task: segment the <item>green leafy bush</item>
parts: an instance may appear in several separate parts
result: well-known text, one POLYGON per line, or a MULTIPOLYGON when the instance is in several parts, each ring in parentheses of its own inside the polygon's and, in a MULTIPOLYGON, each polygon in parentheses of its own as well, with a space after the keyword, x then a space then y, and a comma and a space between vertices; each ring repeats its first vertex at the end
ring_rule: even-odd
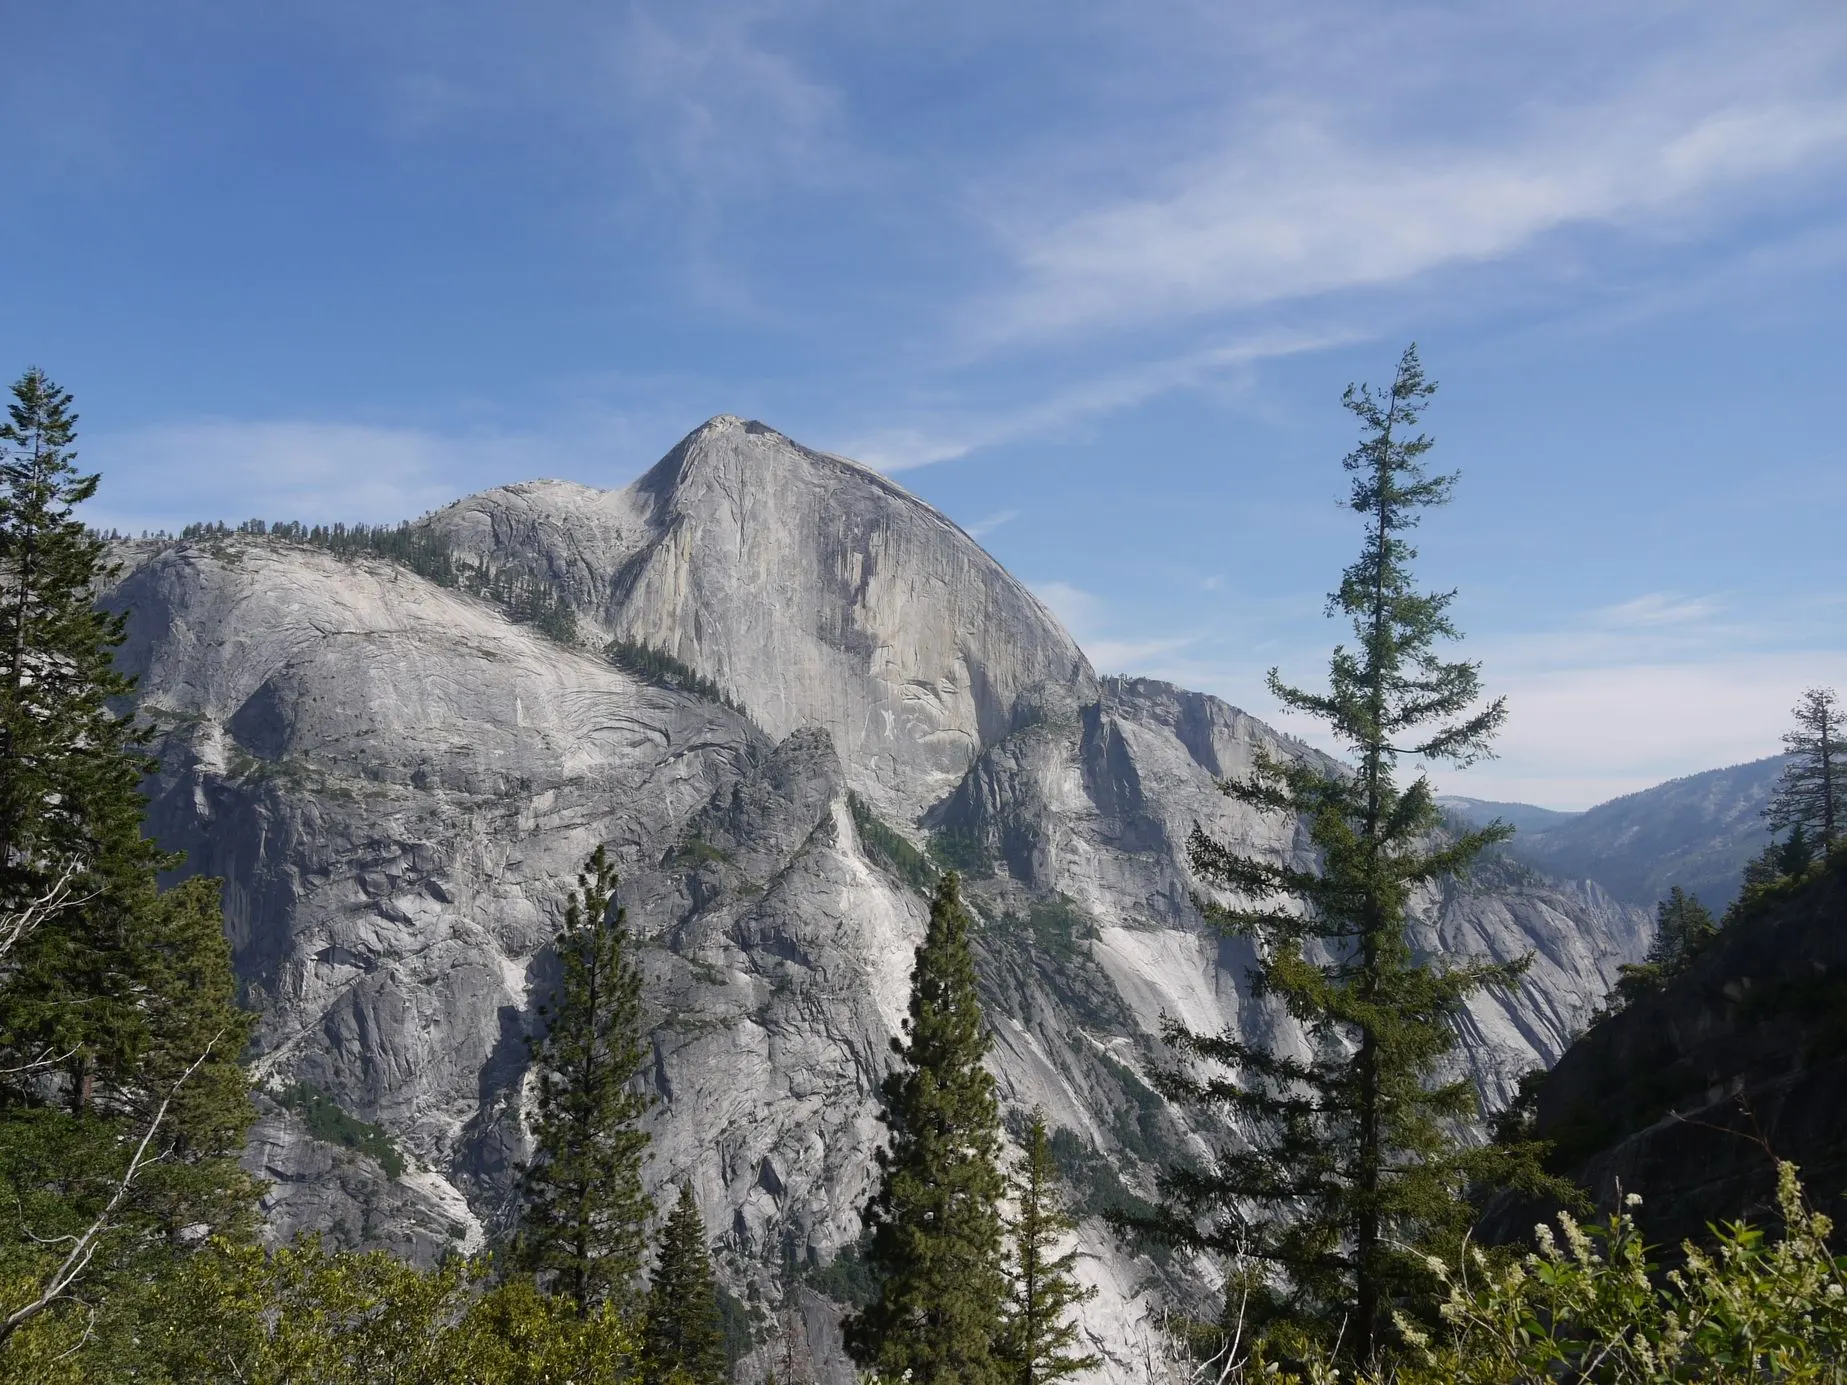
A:
POLYGON ((1471 1246, 1458 1264, 1431 1256, 1426 1264, 1439 1286, 1435 1331, 1400 1313, 1395 1318, 1403 1345, 1393 1362, 1374 1373, 1353 1374, 1315 1355, 1284 1368, 1274 1360, 1274 1340, 1246 1347, 1232 1312, 1219 1358, 1224 1382, 1311 1385, 1676 1385, 1683 1381, 1727 1385, 1774 1381, 1789 1385, 1837 1385, 1847 1379, 1847 1260, 1830 1252, 1831 1221, 1807 1205, 1793 1164, 1778 1164, 1778 1201, 1784 1234, 1775 1239, 1745 1222, 1719 1225, 1709 1248, 1683 1243, 1679 1267, 1661 1272, 1632 1217, 1638 1197, 1597 1225, 1582 1226, 1566 1212, 1557 1216, 1557 1228, 1537 1226, 1535 1250, 1519 1258, 1497 1257, 1471 1246))
POLYGON ((1847 1370, 1847 1264, 1829 1251, 1830 1220, 1807 1206, 1793 1164, 1779 1163, 1778 1200, 1785 1233, 1776 1241, 1744 1222, 1718 1226, 1713 1248, 1683 1245, 1684 1264, 1660 1275, 1627 1208, 1597 1226, 1581 1227, 1567 1214, 1558 1215, 1558 1232, 1536 1228, 1537 1251, 1498 1270, 1477 1250, 1459 1267, 1430 1262, 1446 1289, 1440 1309, 1451 1339, 1438 1348, 1412 1328, 1404 1332, 1423 1359, 1407 1380, 1452 1380, 1462 1385, 1510 1382, 1623 1382, 1840 1381, 1847 1370))

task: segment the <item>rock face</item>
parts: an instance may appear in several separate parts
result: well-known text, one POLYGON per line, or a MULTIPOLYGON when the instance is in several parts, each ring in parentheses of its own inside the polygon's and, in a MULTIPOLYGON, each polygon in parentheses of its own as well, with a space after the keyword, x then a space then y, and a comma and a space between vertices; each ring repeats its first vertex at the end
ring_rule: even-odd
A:
MULTIPOLYGON (((149 827, 196 871, 221 875, 239 972, 262 1013, 257 1070, 267 1082, 306 1082, 394 1136, 411 1167, 395 1181, 350 1151, 331 1153, 280 1108, 257 1127, 248 1162, 270 1179, 273 1231, 310 1227, 426 1257, 504 1230, 526 1141, 520 1116, 527 1025, 551 978, 548 946, 574 873, 598 842, 617 856, 652 1006, 653 1183, 693 1182, 728 1285, 759 1308, 763 1369, 792 1353, 820 1376, 843 1378, 833 1308, 802 1282, 854 1242, 880 1136, 875 1100, 926 912, 899 842, 935 843, 964 869, 995 1045, 993 1064, 1011 1120, 1043 1106, 1083 1213, 1083 1274, 1102 1290, 1085 1317, 1110 1379, 1140 1378, 1150 1292, 1207 1293, 1201 1268, 1140 1257, 1112 1241, 1096 1215, 1194 1143, 1196 1131, 1149 1088, 1162 1016, 1292 1041, 1284 1023, 1243 988, 1248 945, 1207 935, 1193 907, 1183 844, 1194 822, 1252 851, 1301 855, 1295 824, 1254 816, 1215 789, 1256 751, 1313 753, 1218 700, 1145 679, 1099 679, 1051 615, 954 525, 882 476, 723 417, 705 425, 626 491, 532 482, 465 499, 425 521, 470 560, 545 578, 568 597, 587 636, 580 650, 551 643, 489 605, 391 566, 259 537, 130 546, 130 568, 107 602, 132 614, 125 664, 143 680, 142 711, 160 734, 149 827), (647 641, 716 680, 747 713, 630 678, 596 653, 615 636, 647 641)), ((1463 1059, 1491 1096, 1558 1052, 1646 939, 1647 917, 1587 885, 1560 884, 1506 860, 1419 900, 1420 943, 1430 951, 1536 956, 1520 993, 1480 998, 1465 1018, 1463 1059)))
POLYGON ((466 557, 519 567, 558 583, 593 629, 657 646, 718 681, 775 738, 812 724, 829 730, 863 793, 881 809, 909 818, 953 787, 977 749, 1002 737, 1047 698, 1072 706, 1095 698, 1095 677, 1082 653, 1045 607, 944 516, 861 464, 804 448, 761 424, 721 416, 694 432, 630 488, 605 493, 554 481, 514 486, 462 500, 433 516, 429 524, 466 557))
MULTIPOLYGON (((1847 1079, 1847 862, 1838 859, 1821 878, 1729 927, 1715 945, 1664 987, 1595 1026, 1569 1049, 1541 1086, 1536 1114, 1537 1134, 1553 1141, 1559 1164, 1608 1211, 1628 1192, 1642 1195, 1638 1217, 1649 1241, 1673 1248, 1685 1239, 1704 1240, 1709 1224, 1745 1218, 1763 1226, 1776 1220, 1774 1156, 1799 1165, 1812 1206, 1829 1211, 1847 1188, 1847 1120, 1838 1098, 1847 1079)), ((1509 1201, 1495 1210, 1489 1229, 1504 1239, 1523 1238, 1544 1209, 1509 1201)))

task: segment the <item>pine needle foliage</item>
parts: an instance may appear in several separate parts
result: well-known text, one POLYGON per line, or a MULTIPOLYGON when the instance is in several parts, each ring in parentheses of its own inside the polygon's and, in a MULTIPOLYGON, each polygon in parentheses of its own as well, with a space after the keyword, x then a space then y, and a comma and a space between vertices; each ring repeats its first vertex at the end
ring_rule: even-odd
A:
POLYGON ((1101 1358, 1077 1350, 1079 1327, 1070 1317, 1071 1311, 1095 1297, 1097 1290, 1079 1285, 1074 1276, 1077 1248, 1060 1251, 1059 1246, 1078 1227, 1068 1210, 1042 1111, 1034 1110, 1023 1151, 1011 1181, 1017 1211, 1010 1222, 1009 1287, 999 1353, 1009 1385, 1045 1385, 1097 1366, 1101 1358))
POLYGON ((1244 856, 1196 828, 1188 844, 1192 868, 1228 902, 1198 901, 1208 920, 1225 932, 1255 938, 1259 960, 1248 978, 1255 997, 1278 1004, 1309 1038, 1306 1054, 1170 1024, 1165 1037, 1185 1063, 1160 1079, 1168 1098, 1222 1112, 1249 1140, 1222 1148, 1208 1167, 1172 1166, 1161 1176, 1162 1209, 1152 1216, 1119 1215, 1119 1224, 1256 1267, 1280 1287, 1266 1310, 1297 1333, 1339 1343, 1342 1356, 1363 1362, 1374 1358, 1393 1307, 1427 1272, 1408 1246, 1454 1240, 1467 1228, 1469 1184, 1539 1178, 1531 1147, 1463 1147, 1455 1133, 1478 1114, 1472 1085, 1434 1076, 1455 1044, 1454 1020, 1471 992, 1514 984, 1525 964, 1419 960, 1406 931, 1412 893, 1463 873, 1485 848, 1511 835, 1503 824, 1447 837, 1427 777, 1400 786, 1396 767, 1404 756, 1462 766, 1485 756, 1506 711, 1500 698, 1483 704, 1478 664, 1439 658, 1436 645, 1459 637, 1448 613, 1454 592, 1422 593, 1412 584, 1410 531, 1426 509, 1449 501, 1455 476, 1427 474, 1421 461, 1433 444, 1417 425, 1435 385, 1426 380, 1414 346, 1404 352, 1388 390, 1350 386, 1342 401, 1361 423, 1362 439, 1343 465, 1352 478, 1349 505, 1367 527, 1363 549, 1329 600, 1329 613, 1351 620, 1356 644, 1334 648, 1326 692, 1302 690, 1270 673, 1270 690, 1286 708, 1319 719, 1352 754, 1351 769, 1259 751, 1248 777, 1221 784, 1228 797, 1265 813, 1296 818, 1313 846, 1312 863, 1244 856))
POLYGON ((525 1200, 514 1255, 517 1264, 575 1302, 585 1315, 608 1304, 627 1314, 635 1307, 652 1209, 640 1175, 649 1136, 638 1126, 653 1100, 635 1084, 644 1061, 642 977, 630 954, 625 911, 614 906, 618 876, 603 847, 596 848, 568 899, 563 926, 554 941, 561 976, 551 999, 538 1009, 544 1031, 528 1040, 536 1091, 536 1114, 531 1127, 536 1153, 524 1172, 525 1200))
POLYGON ((856 793, 849 792, 848 803, 862 846, 898 878, 921 894, 931 894, 940 883, 941 873, 935 862, 887 823, 856 793))
POLYGON ((236 1163, 254 1113, 239 1061, 251 1021, 237 1006, 217 880, 192 878, 162 892, 157 875, 182 863, 141 835, 147 756, 126 711, 135 684, 113 667, 124 620, 96 609, 95 596, 111 575, 104 543, 73 512, 96 493, 99 477, 77 472, 73 398, 35 368, 16 381, 0 437, 0 1204, 13 1210, 0 1221, 0 1318, 24 1309, 55 1315, 78 1301, 99 1308, 190 1256, 202 1233, 239 1235, 249 1229, 256 1188, 236 1163), (87 1246, 76 1278, 60 1287, 60 1262, 77 1245, 87 1246))
POLYGON ((1614 997, 1619 1007, 1657 989, 1689 966, 1719 935, 1719 923, 1697 898, 1675 885, 1666 898, 1658 902, 1656 936, 1643 963, 1622 965, 1614 997))
POLYGON ((78 420, 71 395, 34 368, 14 383, 6 420, 0 427, 0 908, 17 909, 72 866, 86 879, 78 894, 92 894, 108 881, 138 880, 149 866, 172 864, 141 837, 139 781, 149 764, 139 752, 143 738, 110 705, 133 694, 133 680, 115 670, 112 657, 124 638, 124 619, 95 609, 95 588, 109 573, 105 541, 87 530, 74 511, 95 494, 100 477, 78 473, 74 444, 78 420))
POLYGON ((1811 688, 1804 692, 1792 712, 1796 727, 1782 736, 1788 758, 1764 814, 1773 832, 1788 828, 1803 830, 1817 842, 1823 857, 1835 847, 1847 825, 1847 717, 1833 688, 1811 688))
POLYGON ((727 1366, 723 1330, 705 1228, 690 1182, 684 1184, 662 1233, 650 1282, 643 1335, 643 1385, 719 1385, 725 1379, 727 1366))
POLYGON ((638 640, 618 639, 605 646, 605 656, 612 665, 656 685, 688 692, 741 713, 745 709, 724 692, 717 682, 664 650, 638 640))
POLYGON ((295 1083, 277 1092, 274 1098, 280 1105, 301 1114, 310 1135, 320 1141, 354 1150, 374 1160, 390 1180, 398 1180, 406 1170, 405 1160, 390 1133, 381 1126, 358 1119, 339 1105, 331 1096, 306 1083, 295 1083))
POLYGON ((982 1064, 988 1045, 969 942, 970 923, 953 871, 937 882, 925 939, 917 952, 909 1008, 902 1037, 892 1041, 898 1064, 882 1084, 883 1115, 891 1142, 878 1156, 881 1183, 864 1216, 871 1234, 866 1260, 878 1283, 877 1297, 846 1324, 847 1348, 862 1367, 888 1379, 909 1378, 913 1385, 999 1385, 1005 1374, 994 1354, 1004 1293, 1000 1212, 1004 1181, 997 1162, 1001 1136, 993 1079, 982 1064))

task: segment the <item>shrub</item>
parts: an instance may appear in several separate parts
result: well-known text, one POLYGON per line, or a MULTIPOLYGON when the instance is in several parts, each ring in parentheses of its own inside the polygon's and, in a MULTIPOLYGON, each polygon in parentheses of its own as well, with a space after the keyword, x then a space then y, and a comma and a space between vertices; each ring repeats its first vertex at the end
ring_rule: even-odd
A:
POLYGON ((1407 1350, 1378 1374, 1351 1375, 1320 1358, 1298 1360, 1291 1372, 1265 1362, 1262 1342, 1223 1373, 1224 1380, 1318 1385, 1594 1385, 1669 1385, 1676 1382, 1819 1384, 1847 1380, 1847 1258, 1835 1259, 1827 1244, 1832 1222, 1807 1205, 1793 1164, 1779 1163, 1778 1200, 1784 1231, 1779 1239, 1743 1222, 1718 1225, 1710 1248, 1683 1243, 1681 1265, 1664 1273, 1652 1261, 1631 1213, 1638 1197, 1598 1225, 1582 1226, 1567 1213, 1559 1213, 1556 1228, 1537 1226, 1535 1250, 1517 1259, 1495 1258, 1472 1246, 1457 1265, 1432 1257, 1426 1263, 1439 1284, 1440 1326, 1431 1332, 1402 1313, 1395 1320, 1407 1350))

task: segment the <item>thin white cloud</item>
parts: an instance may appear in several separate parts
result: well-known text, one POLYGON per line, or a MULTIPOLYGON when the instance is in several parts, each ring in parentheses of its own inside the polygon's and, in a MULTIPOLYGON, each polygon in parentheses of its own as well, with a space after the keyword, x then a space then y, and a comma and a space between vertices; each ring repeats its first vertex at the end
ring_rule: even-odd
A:
POLYGON ((1789 710, 1803 688, 1820 684, 1847 688, 1847 651, 1771 652, 1683 664, 1648 664, 1527 674, 1499 681, 1512 710, 1495 759, 1461 773, 1438 776, 1447 792, 1578 809, 1679 776, 1776 754, 1790 722, 1789 710))
POLYGON ((1100 673, 1148 673, 1148 664, 1194 643, 1192 637, 1165 635, 1124 638, 1107 632, 1121 624, 1106 601, 1070 583, 1056 580, 1031 584, 1031 588, 1071 634, 1100 673))
POLYGON ((1068 582, 1054 580, 1029 584, 1032 591, 1053 613, 1072 635, 1080 640, 1094 629, 1096 622, 1103 616, 1103 603, 1092 594, 1068 582))
POLYGON ((964 527, 966 532, 976 539, 982 539, 1019 516, 1020 511, 1016 509, 1005 509, 989 515, 964 527))
MULTIPOLYGON (((1434 765, 1429 771, 1441 791, 1492 800, 1523 802, 1574 811, 1684 775, 1777 754, 1795 697, 1807 686, 1847 687, 1847 652, 1768 651, 1677 663, 1640 663, 1508 673, 1488 665, 1490 692, 1508 698, 1509 721, 1495 744, 1496 757, 1461 771, 1434 765)), ((1322 723, 1283 711, 1267 696, 1258 662, 1153 657, 1141 671, 1219 695, 1272 725, 1332 753, 1343 753, 1322 723)))
POLYGON ((1191 637, 1165 637, 1133 640, 1093 638, 1079 642, 1095 669, 1103 674, 1118 673, 1159 677, 1148 665, 1195 643, 1191 637))
POLYGON ((191 521, 242 519, 382 522, 414 517, 476 487, 524 478, 537 450, 519 439, 446 438, 415 429, 298 421, 239 422, 217 420, 164 425, 95 438, 85 448, 84 461, 105 477, 88 520, 102 527, 175 529, 191 521))
POLYGON ((896 472, 959 458, 979 449, 1050 434, 1125 409, 1172 391, 1198 387, 1264 360, 1330 348, 1356 340, 1360 334, 1340 328, 1316 332, 1269 331, 1092 379, 1025 406, 982 412, 965 409, 924 417, 921 421, 862 432, 839 450, 887 473, 896 472))
POLYGON ((1592 618, 1596 623, 1619 628, 1643 626, 1677 625, 1706 620, 1724 609, 1715 597, 1691 598, 1664 592, 1648 593, 1594 612, 1592 618))
MULTIPOLYGON (((403 138, 439 137, 518 112, 541 112, 624 204, 634 196, 637 168, 650 174, 647 193, 707 211, 714 196, 783 183, 834 183, 851 175, 861 156, 844 132, 841 94, 804 61, 800 7, 764 0, 601 5, 566 2, 539 7, 544 20, 499 5, 462 3, 390 16, 404 66, 385 77, 381 103, 387 131, 403 138)), ((375 10, 360 10, 354 28, 376 41, 381 25, 375 10)))
MULTIPOLYGON (((1674 615, 1656 625, 1647 616, 1680 611, 1686 624, 1700 624, 1703 603, 1657 594, 1626 604, 1643 612, 1639 625, 1602 626, 1606 612, 1594 612, 1554 634, 1472 644, 1462 652, 1483 662, 1488 695, 1506 696, 1511 715, 1495 746, 1496 757, 1463 771, 1433 765, 1431 776, 1445 792, 1575 810, 1680 776, 1775 754, 1801 689, 1819 685, 1847 690, 1847 649, 1780 644, 1752 648, 1724 630, 1708 641, 1672 643, 1654 637, 1678 626, 1674 615), (1606 637, 1586 643, 1589 627, 1606 637)), ((1253 631, 1235 648, 1188 633, 1154 630, 1122 638, 1124 619, 1109 600, 1067 581, 1035 583, 1033 589, 1066 625, 1100 671, 1133 672, 1216 694, 1284 731, 1334 754, 1344 753, 1322 723, 1284 711, 1268 694, 1265 669, 1279 663, 1288 681, 1319 687, 1328 648, 1308 637, 1266 647, 1253 631)), ((1767 633, 1788 638, 1800 632, 1793 627, 1767 633)))
MULTIPOLYGON (((1847 158, 1847 85, 1841 78, 1841 16, 1810 10, 1807 20, 1725 30, 1701 46, 1667 51, 1588 94, 1549 91, 1531 78, 1486 119, 1464 99, 1450 112, 1455 124, 1410 126, 1378 113, 1393 103, 1387 82, 1265 93, 1230 113, 1215 150, 1171 163, 1140 191, 1061 211, 1055 196, 996 213, 996 229, 1014 256, 1019 282, 970 309, 972 333, 991 342, 1051 340, 1351 290, 1398 284, 1444 266, 1505 258, 1566 226, 1593 225, 1672 235, 1750 189, 1792 177, 1810 180, 1847 158)), ((1457 51, 1457 74, 1471 70, 1466 52, 1457 51)), ((1390 52, 1378 55, 1377 71, 1391 71, 1390 52)))

